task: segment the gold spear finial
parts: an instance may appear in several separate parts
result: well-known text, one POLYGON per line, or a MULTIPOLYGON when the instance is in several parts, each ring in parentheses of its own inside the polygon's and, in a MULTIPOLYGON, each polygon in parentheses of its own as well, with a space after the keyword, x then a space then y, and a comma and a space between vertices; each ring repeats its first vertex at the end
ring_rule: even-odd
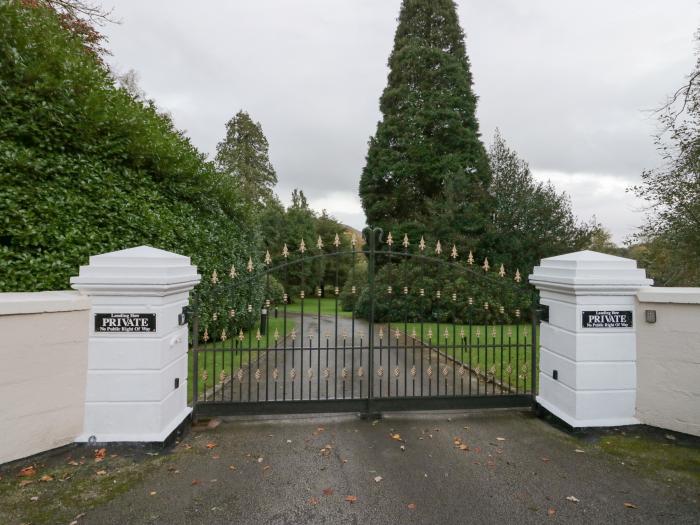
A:
POLYGON ((282 254, 285 259, 288 258, 289 254, 289 252, 286 242, 283 247, 282 254))
POLYGON ((252 272, 254 269, 254 265, 252 259, 252 257, 249 257, 249 260, 247 264, 246 268, 248 272, 252 272))
POLYGON ((333 244, 336 248, 340 246, 340 238, 338 233, 335 233, 333 244))
POLYGON ((419 244, 419 248, 422 253, 425 250, 426 244, 423 236, 422 235, 419 244))
POLYGON ((232 265, 230 269, 229 274, 230 278, 232 279, 236 278, 238 274, 237 273, 234 265, 232 265))
POLYGON ((299 246, 299 250, 302 254, 305 253, 306 249, 306 247, 304 239, 302 238, 299 246))
POLYGON ((521 275, 518 268, 516 271, 514 279, 516 282, 520 283, 522 278, 521 279, 521 275))
POLYGON ((469 265, 473 265, 474 261, 474 258, 471 250, 470 250, 468 255, 467 262, 469 265))
POLYGON ((269 250, 266 250, 265 258, 264 260, 265 264, 269 266, 271 264, 272 260, 269 250))
POLYGON ((216 285, 219 281, 216 269, 214 270, 211 276, 211 283, 215 285, 215 283, 216 285))
POLYGON ((450 255, 455 261, 458 256, 458 252, 455 244, 453 244, 450 255))
POLYGON ((389 232, 386 240, 386 244, 391 247, 393 244, 393 237, 391 232, 389 232))
POLYGON ((316 245, 319 250, 322 250, 324 246, 323 240, 322 239, 320 235, 319 234, 316 245))
POLYGON ((405 247, 403 248, 408 248, 409 244, 409 239, 407 235, 408 234, 404 234, 402 245, 405 247))
POLYGON ((500 277, 504 277, 506 274, 506 272, 503 263, 502 265, 501 263, 500 268, 498 273, 500 277))
POLYGON ((485 272, 488 272, 490 268, 488 260, 488 258, 485 258, 484 262, 482 266, 485 272))
POLYGON ((435 253, 436 255, 440 255, 442 253, 442 249, 440 241, 439 240, 436 242, 435 253))

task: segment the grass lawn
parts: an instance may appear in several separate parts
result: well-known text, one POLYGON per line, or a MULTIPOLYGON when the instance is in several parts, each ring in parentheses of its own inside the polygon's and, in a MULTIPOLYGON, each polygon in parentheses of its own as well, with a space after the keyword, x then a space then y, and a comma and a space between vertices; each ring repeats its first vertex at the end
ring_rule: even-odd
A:
MULTIPOLYGON (((315 297, 311 297, 304 300, 304 315, 317 315, 319 310, 319 303, 321 315, 334 317, 336 313, 336 297, 321 298, 315 297)), ((301 301, 297 300, 292 304, 287 305, 287 313, 301 313, 301 301)), ((340 299, 337 302, 337 311, 338 317, 352 317, 352 311, 343 311, 340 299)), ((283 308, 279 307, 279 315, 281 316, 283 312, 283 308)))
MULTIPOLYGON (((264 356, 263 351, 258 351, 258 342, 255 335, 260 325, 256 325, 250 333, 246 333, 242 342, 237 339, 235 334, 224 341, 217 340, 199 344, 198 367, 198 391, 200 395, 205 391, 221 380, 221 372, 223 369, 227 376, 231 376, 231 369, 235 375, 238 368, 252 360, 254 361, 260 356, 264 356), (203 381, 203 373, 206 369, 207 375, 207 382, 203 381), (236 351, 232 352, 233 347, 236 351)), ((260 341, 259 348, 274 348, 274 331, 278 330, 280 337, 280 347, 284 326, 283 319, 270 318, 268 324, 268 332, 260 341)), ((191 350, 188 354, 188 401, 191 402, 193 397, 193 374, 194 364, 191 350)), ((291 319, 287 319, 286 328, 287 336, 296 325, 291 319)))
MULTIPOLYGON (((410 336, 415 332, 417 341, 422 341, 457 359, 483 374, 493 376, 507 385, 518 388, 519 392, 531 390, 531 328, 530 324, 489 326, 481 325, 456 325, 441 323, 423 323, 421 333, 421 323, 399 323, 391 324, 392 333, 396 328, 410 336), (463 330, 464 341, 461 336, 463 330)), ((539 360, 539 341, 537 341, 537 356, 539 360)))

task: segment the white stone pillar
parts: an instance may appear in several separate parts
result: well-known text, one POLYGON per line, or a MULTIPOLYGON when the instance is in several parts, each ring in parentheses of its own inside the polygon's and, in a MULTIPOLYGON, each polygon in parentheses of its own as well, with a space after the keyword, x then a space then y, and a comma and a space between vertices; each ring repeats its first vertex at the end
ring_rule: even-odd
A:
POLYGON ((72 287, 90 297, 92 305, 90 316, 85 416, 83 433, 76 441, 90 441, 92 437, 98 442, 163 442, 191 413, 187 398, 187 348, 188 340, 187 325, 179 325, 179 315, 188 303, 190 291, 201 279, 188 257, 145 246, 90 257, 89 265, 81 266, 79 276, 71 279, 72 287))
POLYGON ((652 283, 645 275, 645 270, 637 268, 636 261, 591 251, 582 251, 544 259, 528 278, 540 292, 540 302, 548 307, 548 320, 541 323, 540 337, 539 378, 539 394, 536 399, 540 405, 573 427, 596 427, 635 424, 636 384, 636 325, 635 302, 637 290, 652 283))

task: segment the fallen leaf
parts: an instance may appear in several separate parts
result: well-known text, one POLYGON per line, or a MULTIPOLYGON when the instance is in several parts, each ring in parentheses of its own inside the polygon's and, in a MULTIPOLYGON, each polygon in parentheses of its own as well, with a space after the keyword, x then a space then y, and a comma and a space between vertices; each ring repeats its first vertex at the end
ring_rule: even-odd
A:
POLYGON ((377 483, 382 481, 383 477, 381 476, 376 476, 375 478, 374 476, 374 481, 377 482, 377 483))
POLYGON ((585 453, 585 450, 583 450, 578 448, 574 450, 574 452, 579 453, 585 453))
POLYGON ((32 496, 31 498, 30 496, 30 501, 34 501, 32 502, 38 501, 39 497, 37 496, 32 496))
POLYGON ((544 463, 545 461, 545 463, 550 461, 550 458, 546 457, 542 457, 541 459, 544 463))
POLYGON ((191 483, 191 485, 199 485, 201 484, 201 480, 195 479, 193 479, 191 483))
POLYGON ((334 489, 329 487, 330 488, 327 488, 323 489, 323 493, 325 496, 329 496, 333 494, 334 493, 334 489))
POLYGON ((212 455, 212 459, 216 460, 220 459, 220 455, 216 454, 214 455, 212 455))
POLYGON ((73 466, 78 466, 79 464, 79 463, 73 460, 72 460, 67 463, 67 464, 73 466))
POLYGON ((403 452, 404 451, 406 450, 406 447, 403 445, 401 445, 400 448, 403 452))
POLYGON ((26 477, 32 476, 36 474, 36 469, 32 464, 31 466, 25 467, 20 470, 17 476, 26 477))
POLYGON ((101 448, 96 451, 95 452, 95 459, 94 457, 95 462, 100 462, 104 460, 106 455, 106 448, 101 448))
POLYGON ((553 508, 549 508, 547 512, 548 516, 554 516, 556 514, 556 510, 553 508))
POLYGON ((108 474, 106 470, 100 470, 96 472, 96 475, 100 476, 108 474))
POLYGON ((469 446, 465 444, 460 444, 458 448, 461 450, 466 451, 470 450, 469 449, 469 446))
POLYGON ((206 448, 208 449, 212 449, 218 446, 217 445, 217 444, 210 442, 206 444, 206 448))
POLYGON ((258 463, 262 463, 264 459, 263 457, 259 457, 257 460, 258 463))
POLYGON ((292 442, 292 440, 290 439, 288 439, 287 438, 286 443, 291 444, 292 442))
POLYGON ((229 468, 231 470, 236 470, 236 466, 234 465, 230 465, 229 468))
POLYGON ((151 491, 150 493, 149 491, 149 496, 153 496, 157 495, 157 492, 155 491, 151 491))
POLYGON ((566 500, 570 501, 574 503, 578 503, 580 500, 574 496, 568 496, 567 495, 566 500))
POLYGON ((349 495, 345 497, 345 501, 346 501, 352 504, 356 502, 358 498, 356 498, 358 497, 353 495, 349 495))
POLYGON ((401 434, 396 433, 394 434, 390 434, 391 438, 395 440, 403 442, 403 440, 400 435, 401 434))
POLYGON ((51 475, 45 474, 39 480, 39 481, 46 482, 53 481, 54 479, 51 475))
POLYGON ((505 441, 506 439, 507 438, 500 437, 496 437, 496 440, 499 441, 505 441))
POLYGON ((324 427, 318 427, 317 430, 317 432, 324 432, 325 428, 324 430, 324 427))
POLYGON ((311 505, 317 505, 319 502, 318 498, 312 497, 310 499, 309 497, 308 503, 311 505))
POLYGON ((630 502, 626 502, 623 504, 625 508, 636 509, 638 508, 638 506, 630 502))
POLYGON ((416 508, 416 504, 414 503, 410 503, 407 505, 408 509, 413 510, 417 509, 416 508))
POLYGON ((69 523, 69 525, 78 525, 78 520, 85 516, 87 514, 83 513, 81 513, 76 516, 75 516, 74 520, 69 523))
POLYGON ((271 469, 271 466, 270 465, 266 465, 263 467, 263 471, 265 471, 271 469))

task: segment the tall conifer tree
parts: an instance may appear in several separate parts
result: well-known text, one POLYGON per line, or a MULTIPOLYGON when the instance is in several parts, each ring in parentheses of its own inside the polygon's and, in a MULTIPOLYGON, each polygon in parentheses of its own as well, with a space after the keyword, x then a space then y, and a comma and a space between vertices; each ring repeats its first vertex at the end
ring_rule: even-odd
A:
POLYGON ((220 170, 232 177, 243 194, 253 202, 265 204, 274 199, 273 189, 277 181, 276 173, 269 159, 269 145, 260 124, 253 121, 246 111, 240 111, 226 123, 226 136, 217 146, 216 162, 220 170))
POLYGON ((455 4, 452 0, 403 0, 392 52, 389 59, 388 84, 380 99, 381 120, 370 143, 360 184, 360 194, 368 223, 400 234, 437 236, 447 240, 478 239, 486 226, 490 206, 488 192, 490 177, 488 158, 480 137, 475 113, 477 98, 472 90, 472 76, 455 4))

